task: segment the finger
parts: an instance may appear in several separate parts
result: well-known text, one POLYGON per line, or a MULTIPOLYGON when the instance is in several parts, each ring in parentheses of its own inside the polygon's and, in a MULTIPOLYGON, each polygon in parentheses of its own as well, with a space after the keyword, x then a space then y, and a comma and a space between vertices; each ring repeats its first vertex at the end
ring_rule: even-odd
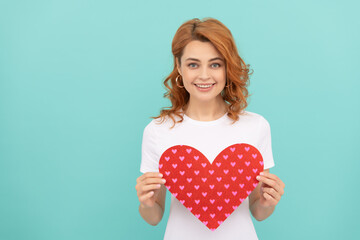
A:
POLYGON ((147 192, 151 190, 155 190, 160 189, 161 185, 162 184, 153 184, 149 185, 145 185, 141 190, 143 192, 147 192))
POLYGON ((261 190, 271 196, 278 201, 280 201, 281 197, 279 193, 274 189, 272 188, 268 188, 266 187, 261 190))
MULTIPOLYGON (((285 187, 285 185, 283 181, 279 179, 281 188, 284 189, 285 187)), ((284 192, 284 191, 283 190, 283 192, 284 192)))
POLYGON ((280 178, 276 177, 278 176, 269 172, 264 171, 260 173, 260 175, 265 176, 275 181, 281 182, 279 181, 281 181, 280 178))
POLYGON ((285 184, 283 182, 277 175, 269 173, 269 172, 264 171, 260 173, 260 175, 265 176, 272 179, 277 182, 281 189, 279 192, 281 193, 281 196, 284 192, 285 191, 281 190, 285 188, 285 184))
POLYGON ((281 192, 280 186, 279 185, 275 180, 267 178, 267 177, 263 175, 263 176, 258 175, 256 178, 257 180, 266 184, 275 189, 276 191, 281 192))
POLYGON ((146 179, 140 183, 137 184, 136 188, 138 192, 138 195, 142 195, 143 193, 153 189, 157 189, 161 187, 161 185, 164 185, 166 181, 165 179, 155 178, 148 178, 146 179), (160 187, 157 187, 158 186, 160 187))
POLYGON ((278 203, 276 201, 272 196, 265 192, 263 195, 266 200, 272 205, 276 205, 278 203))
POLYGON ((265 172, 261 172, 260 175, 265 176, 274 180, 279 184, 281 188, 285 188, 285 184, 284 183, 279 177, 274 174, 267 172, 263 171, 265 172))
POLYGON ((138 178, 139 182, 140 182, 147 178, 152 177, 162 177, 162 174, 158 172, 147 172, 145 173, 138 178))
POLYGON ((139 184, 138 188, 137 189, 137 194, 139 197, 149 192, 149 191, 157 189, 157 185, 159 184, 153 184, 147 185, 143 184, 139 184))
POLYGON ((272 197, 267 193, 265 192, 264 191, 263 195, 266 200, 271 200, 272 197))
POLYGON ((144 180, 145 178, 152 177, 162 177, 162 174, 158 172, 147 172, 145 173, 138 178, 139 183, 140 182, 144 180))
POLYGON ((142 202, 146 201, 148 199, 153 196, 154 192, 152 191, 150 191, 150 192, 139 197, 139 201, 142 202))
POLYGON ((162 178, 158 177, 150 177, 152 178, 147 178, 142 181, 142 183, 146 185, 151 184, 165 184, 166 180, 162 178))
POLYGON ((283 190, 285 186, 285 185, 281 179, 277 176, 274 174, 272 174, 268 172, 263 172, 259 174, 262 176, 267 177, 277 182, 277 183, 279 187, 277 190, 282 196, 284 194, 284 190, 283 190))

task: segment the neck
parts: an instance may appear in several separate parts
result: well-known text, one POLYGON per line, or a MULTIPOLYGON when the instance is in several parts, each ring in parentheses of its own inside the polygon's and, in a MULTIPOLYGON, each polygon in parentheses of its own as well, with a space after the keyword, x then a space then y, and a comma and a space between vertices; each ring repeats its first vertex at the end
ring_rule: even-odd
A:
POLYGON ((217 119, 223 116, 227 111, 227 106, 228 104, 223 100, 221 95, 217 95, 219 96, 217 98, 210 101, 201 101, 195 100, 190 97, 190 98, 187 104, 183 108, 186 115, 195 120, 202 121, 212 121, 217 119))

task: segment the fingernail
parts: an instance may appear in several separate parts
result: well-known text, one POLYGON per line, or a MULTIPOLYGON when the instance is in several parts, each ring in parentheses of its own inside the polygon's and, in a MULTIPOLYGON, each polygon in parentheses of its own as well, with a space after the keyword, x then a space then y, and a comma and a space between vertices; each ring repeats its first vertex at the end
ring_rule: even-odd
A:
POLYGON ((259 180, 260 180, 260 176, 257 176, 256 179, 259 180))
POLYGON ((264 173, 262 172, 260 172, 260 175, 264 175, 264 173))
POLYGON ((167 181, 164 179, 162 179, 162 182, 165 183, 167 181))
POLYGON ((159 172, 159 177, 162 177, 164 175, 160 173, 159 172))

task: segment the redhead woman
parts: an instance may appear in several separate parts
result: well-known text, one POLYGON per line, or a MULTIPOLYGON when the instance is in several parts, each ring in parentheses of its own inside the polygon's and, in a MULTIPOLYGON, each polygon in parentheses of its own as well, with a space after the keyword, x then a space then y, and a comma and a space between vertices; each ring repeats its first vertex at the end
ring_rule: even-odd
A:
POLYGON ((142 156, 140 170, 142 174, 136 181, 136 189, 139 202, 139 212, 142 218, 148 223, 155 226, 163 219, 167 189, 165 177, 159 172, 159 162, 163 153, 172 146, 185 145, 194 147, 198 150, 212 163, 220 152, 235 143, 244 143, 252 145, 262 154, 263 171, 257 176, 258 184, 233 212, 213 231, 186 207, 178 199, 175 194, 171 194, 170 212, 163 239, 170 240, 180 240, 205 239, 209 240, 222 239, 247 240, 258 239, 250 214, 258 221, 266 219, 271 215, 284 193, 284 184, 278 176, 269 172, 270 168, 275 166, 272 152, 270 124, 262 115, 245 110, 248 104, 249 66, 245 64, 239 54, 232 35, 229 29, 217 19, 211 18, 200 19, 195 18, 182 24, 175 34, 172 43, 172 51, 174 59, 174 68, 164 82, 167 91, 165 95, 171 102, 172 106, 167 109, 162 109, 159 116, 155 117, 144 129, 142 144, 142 156))

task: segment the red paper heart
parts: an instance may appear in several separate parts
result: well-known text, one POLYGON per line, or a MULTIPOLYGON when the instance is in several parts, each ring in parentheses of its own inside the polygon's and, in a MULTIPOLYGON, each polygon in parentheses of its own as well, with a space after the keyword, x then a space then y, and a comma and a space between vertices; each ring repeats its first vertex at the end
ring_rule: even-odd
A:
POLYGON ((208 160, 201 152, 191 146, 183 145, 176 145, 169 148, 161 155, 159 163, 159 171, 166 180, 165 185, 172 194, 196 217, 212 231, 221 225, 255 188, 259 181, 255 179, 258 174, 263 171, 263 160, 259 151, 253 145, 242 143, 240 144, 234 144, 226 148, 219 153, 211 165, 208 160))

